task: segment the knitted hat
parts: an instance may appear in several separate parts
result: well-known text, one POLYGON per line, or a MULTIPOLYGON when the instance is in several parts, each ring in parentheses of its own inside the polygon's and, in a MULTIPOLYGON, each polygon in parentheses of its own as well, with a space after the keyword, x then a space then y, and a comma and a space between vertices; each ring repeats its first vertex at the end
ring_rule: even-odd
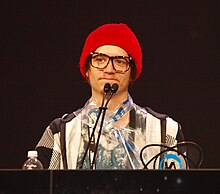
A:
POLYGON ((89 34, 89 35, 86 40, 81 54, 80 61, 80 71, 82 75, 87 79, 86 74, 84 66, 85 66, 86 60, 88 56, 91 52, 93 52, 99 47, 105 45, 112 45, 117 46, 125 50, 133 59, 135 63, 136 67, 136 73, 134 77, 135 81, 139 76, 142 70, 142 53, 140 45, 135 35, 131 29, 125 24, 121 23, 117 24, 105 24, 99 27, 89 34))

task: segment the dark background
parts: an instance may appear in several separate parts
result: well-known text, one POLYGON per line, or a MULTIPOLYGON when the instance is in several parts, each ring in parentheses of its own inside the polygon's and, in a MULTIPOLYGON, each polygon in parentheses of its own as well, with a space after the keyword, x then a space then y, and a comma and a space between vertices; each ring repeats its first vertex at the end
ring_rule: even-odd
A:
POLYGON ((79 72, 78 65, 80 55, 86 36, 97 27, 105 23, 123 22, 128 24, 136 34, 141 44, 143 51, 143 70, 141 76, 131 88, 130 92, 135 102, 142 106, 148 106, 159 112, 167 114, 181 123, 186 140, 194 141, 200 145, 204 152, 204 160, 201 168, 220 168, 220 130, 219 126, 220 90, 219 58, 220 44, 219 38, 220 26, 219 9, 220 11, 219 1, 192 0, 186 1, 167 0, 105 1, 84 0, 78 1, 29 1, 6 1, 1 4, 1 30, 3 34, 1 38, 1 93, 1 109, 0 168, 20 168, 26 157, 27 151, 34 148, 48 124, 55 118, 71 112, 83 106, 86 101, 90 96, 90 90, 79 72))

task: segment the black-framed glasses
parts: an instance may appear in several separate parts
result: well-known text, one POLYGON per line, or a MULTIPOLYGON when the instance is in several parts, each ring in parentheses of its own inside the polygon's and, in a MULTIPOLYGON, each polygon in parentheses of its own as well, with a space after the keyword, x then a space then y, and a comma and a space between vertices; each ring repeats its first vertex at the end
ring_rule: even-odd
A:
POLYGON ((129 70, 129 69, 131 65, 132 57, 128 56, 109 56, 105 54, 97 52, 91 52, 90 55, 90 60, 91 66, 100 70, 102 70, 108 66, 110 59, 113 67, 116 72, 120 73, 124 73, 129 70))

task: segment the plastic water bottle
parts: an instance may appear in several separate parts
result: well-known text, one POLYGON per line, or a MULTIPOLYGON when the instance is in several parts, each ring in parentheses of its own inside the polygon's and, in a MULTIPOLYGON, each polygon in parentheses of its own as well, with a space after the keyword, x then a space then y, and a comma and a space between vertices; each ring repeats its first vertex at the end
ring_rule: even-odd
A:
POLYGON ((28 158, 24 163, 22 167, 22 169, 27 170, 39 170, 43 169, 43 165, 42 164, 38 158, 38 152, 34 150, 32 151, 28 151, 28 155, 27 156, 28 158))

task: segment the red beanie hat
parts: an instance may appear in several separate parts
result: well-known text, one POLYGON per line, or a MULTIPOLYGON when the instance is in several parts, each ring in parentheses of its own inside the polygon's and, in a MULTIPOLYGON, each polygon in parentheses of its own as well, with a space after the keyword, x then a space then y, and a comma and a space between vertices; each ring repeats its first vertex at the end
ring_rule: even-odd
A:
POLYGON ((86 74, 84 66, 85 66, 86 60, 88 56, 91 52, 93 52, 99 47, 105 45, 112 45, 120 47, 126 51, 133 59, 135 63, 136 67, 136 73, 134 79, 135 80, 138 78, 142 70, 142 53, 140 45, 138 41, 138 40, 133 32, 126 24, 121 23, 119 24, 105 24, 99 27, 89 34, 89 35, 86 40, 81 54, 80 61, 80 71, 82 75, 87 79, 86 74))

